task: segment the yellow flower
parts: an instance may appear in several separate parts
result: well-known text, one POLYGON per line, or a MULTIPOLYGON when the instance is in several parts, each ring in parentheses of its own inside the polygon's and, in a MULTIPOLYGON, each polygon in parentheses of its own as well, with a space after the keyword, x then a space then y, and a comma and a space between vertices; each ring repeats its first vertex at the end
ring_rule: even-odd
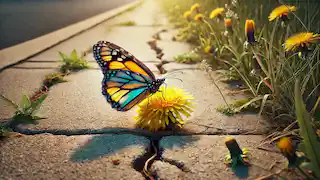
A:
POLYGON ((200 12, 200 5, 197 3, 196 3, 192 5, 191 8, 191 12, 201 13, 200 12))
POLYGON ((194 107, 191 100, 194 100, 193 96, 186 92, 181 89, 173 87, 174 86, 165 88, 162 86, 158 91, 148 98, 144 100, 138 105, 137 116, 135 116, 135 121, 136 119, 138 125, 142 128, 146 128, 152 131, 156 131, 160 129, 164 129, 170 125, 174 124, 180 127, 184 124, 183 116, 185 117, 189 117, 191 112, 193 112, 192 108, 194 107))
POLYGON ((183 17, 189 21, 191 20, 191 11, 186 11, 183 16, 185 16, 183 17))
POLYGON ((281 151, 281 152, 292 155, 294 153, 293 150, 292 139, 289 137, 282 137, 279 141, 278 143, 277 141, 277 146, 281 151))
POLYGON ((194 18, 194 20, 202 22, 204 21, 204 16, 201 14, 197 14, 194 18))
POLYGON ((212 19, 218 16, 222 16, 221 15, 224 10, 224 8, 217 8, 215 9, 211 12, 209 17, 211 18, 209 19, 212 19))
POLYGON ((298 34, 297 34, 290 37, 285 41, 284 47, 286 51, 293 51, 299 48, 304 48, 306 47, 315 40, 319 40, 320 39, 320 35, 318 34, 314 34, 311 32, 303 32, 298 34))
POLYGON ((272 21, 277 18, 282 18, 284 21, 287 17, 289 12, 292 11, 296 11, 296 7, 294 6, 280 5, 282 6, 280 6, 276 8, 270 13, 269 17, 269 21, 272 21))
POLYGON ((254 34, 255 24, 253 20, 246 20, 245 29, 246 34, 248 39, 248 42, 251 43, 256 42, 254 36, 254 34))

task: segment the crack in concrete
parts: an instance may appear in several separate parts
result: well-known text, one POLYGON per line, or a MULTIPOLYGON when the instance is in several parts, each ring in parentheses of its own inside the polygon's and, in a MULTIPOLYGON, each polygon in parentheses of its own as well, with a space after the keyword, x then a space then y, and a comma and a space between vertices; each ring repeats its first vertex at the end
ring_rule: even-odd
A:
POLYGON ((210 135, 264 135, 268 133, 270 131, 262 131, 238 130, 230 131, 222 130, 217 130, 208 132, 204 131, 200 132, 190 132, 185 130, 179 131, 168 131, 152 132, 147 130, 141 129, 118 128, 113 128, 91 129, 87 129, 65 130, 58 129, 46 130, 39 130, 25 129, 17 127, 13 128, 13 130, 21 134, 28 135, 30 135, 49 134, 54 135, 75 136, 84 135, 88 135, 111 134, 117 134, 115 135, 124 134, 129 134, 139 136, 143 136, 149 138, 159 138, 169 136, 187 136, 210 135))

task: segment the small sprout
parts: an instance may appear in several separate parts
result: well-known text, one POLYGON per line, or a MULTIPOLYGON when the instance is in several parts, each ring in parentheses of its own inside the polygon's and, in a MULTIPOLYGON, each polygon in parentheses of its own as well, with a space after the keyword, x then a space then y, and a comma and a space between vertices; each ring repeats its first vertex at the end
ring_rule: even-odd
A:
POLYGON ((189 52, 191 53, 185 53, 174 57, 174 60, 179 63, 184 63, 189 64, 196 63, 201 61, 201 58, 199 54, 198 56, 198 54, 194 52, 189 52))
POLYGON ((231 165, 232 168, 235 168, 240 165, 249 165, 248 154, 248 150, 245 148, 241 149, 239 145, 236 140, 232 137, 227 137, 225 140, 225 144, 229 151, 229 153, 225 158, 225 163, 229 165, 231 165))
POLYGON ((234 109, 228 106, 220 106, 222 107, 218 107, 216 110, 221 113, 227 116, 233 116, 235 113, 234 109))
POLYGON ((62 73, 65 73, 69 71, 75 71, 83 69, 85 69, 89 68, 88 62, 82 57, 78 57, 77 51, 75 50, 74 49, 69 57, 63 53, 59 52, 59 56, 63 59, 59 62, 61 62, 61 66, 60 69, 62 73))
POLYGON ((126 22, 122 22, 117 25, 119 26, 136 26, 136 22, 134 21, 124 21, 126 22))

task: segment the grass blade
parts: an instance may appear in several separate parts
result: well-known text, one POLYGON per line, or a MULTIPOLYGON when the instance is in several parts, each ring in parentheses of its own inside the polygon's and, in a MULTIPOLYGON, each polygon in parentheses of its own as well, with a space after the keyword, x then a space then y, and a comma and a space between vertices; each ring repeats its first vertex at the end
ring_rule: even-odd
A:
POLYGON ((296 113, 300 130, 300 134, 303 138, 306 150, 306 153, 312 164, 315 175, 319 178, 320 178, 320 150, 319 152, 320 147, 320 143, 317 138, 317 136, 312 126, 312 123, 311 118, 309 114, 306 110, 305 104, 303 102, 302 97, 300 91, 300 81, 296 79, 295 88, 295 101, 296 113))

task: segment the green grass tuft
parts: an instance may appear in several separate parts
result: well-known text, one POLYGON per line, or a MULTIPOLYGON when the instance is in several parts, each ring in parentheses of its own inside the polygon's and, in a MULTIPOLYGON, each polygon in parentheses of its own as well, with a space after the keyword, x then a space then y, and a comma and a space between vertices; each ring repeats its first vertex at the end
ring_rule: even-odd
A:
POLYGON ((128 21, 127 21, 119 23, 118 26, 136 26, 137 25, 135 21, 130 21, 132 20, 128 21))
POLYGON ((60 71, 63 73, 66 73, 70 71, 77 71, 82 69, 86 69, 89 68, 88 62, 83 57, 79 57, 76 50, 73 50, 70 55, 69 58, 66 54, 59 52, 59 56, 60 56, 62 60, 60 61, 61 63, 60 71))
POLYGON ((184 63, 188 64, 197 63, 201 61, 201 56, 194 52, 188 52, 190 53, 186 53, 179 55, 175 56, 174 59, 176 62, 180 63, 184 63))

